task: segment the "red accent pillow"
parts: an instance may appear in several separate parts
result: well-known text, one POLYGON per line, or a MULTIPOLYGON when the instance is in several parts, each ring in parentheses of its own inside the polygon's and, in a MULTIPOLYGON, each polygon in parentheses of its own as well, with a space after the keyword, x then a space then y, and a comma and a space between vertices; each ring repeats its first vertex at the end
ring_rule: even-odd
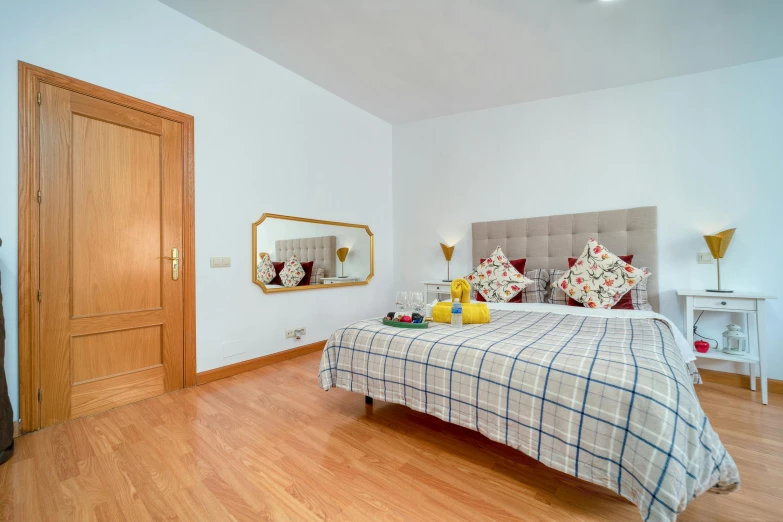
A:
POLYGON ((283 286, 280 276, 280 273, 284 266, 286 262, 273 262, 274 269, 276 274, 274 278, 270 281, 269 285, 276 285, 283 286))
POLYGON ((305 275, 302 279, 296 286, 305 286, 310 285, 310 281, 314 263, 314 261, 307 262, 299 262, 304 269, 305 275))
MULTIPOLYGON (((509 260, 510 264, 519 272, 524 275, 526 262, 526 258, 521 258, 523 259, 509 260)), ((520 292, 510 300, 507 302, 514 303, 521 303, 524 290, 520 292)), ((480 302, 485 302, 485 300, 480 293, 476 293, 476 300, 480 302)), ((487 259, 485 258, 479 260, 481 264, 487 259)))
MULTIPOLYGON (((631 291, 627 291, 611 309, 634 310, 631 294, 631 291)), ((623 256, 618 256, 622 261, 628 264, 632 264, 634 255, 625 255, 623 256)), ((585 306, 576 301, 569 296, 568 298, 568 306, 584 307, 585 306)), ((568 264, 570 270, 573 266, 576 261, 576 258, 572 258, 568 257, 568 264)))

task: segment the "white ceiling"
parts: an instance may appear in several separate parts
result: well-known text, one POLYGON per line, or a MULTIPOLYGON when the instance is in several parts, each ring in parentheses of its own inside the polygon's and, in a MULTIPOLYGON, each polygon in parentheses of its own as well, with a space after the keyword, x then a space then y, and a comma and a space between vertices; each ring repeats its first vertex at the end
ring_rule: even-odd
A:
POLYGON ((168 5, 386 121, 397 123, 636 83, 783 56, 783 0, 221 0, 161 0, 168 5))

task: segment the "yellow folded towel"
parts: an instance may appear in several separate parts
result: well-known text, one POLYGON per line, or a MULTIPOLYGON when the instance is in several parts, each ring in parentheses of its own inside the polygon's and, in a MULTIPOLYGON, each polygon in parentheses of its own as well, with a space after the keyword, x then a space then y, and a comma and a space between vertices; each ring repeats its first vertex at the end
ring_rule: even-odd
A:
MULTIPOLYGON (((464 279, 455 279, 451 285, 452 302, 456 297, 462 303, 463 313, 463 324, 485 324, 490 322, 490 312, 486 304, 482 303, 470 303, 470 284, 464 279)), ((433 307, 432 316, 434 322, 447 323, 451 323, 451 302, 440 302, 433 307)))

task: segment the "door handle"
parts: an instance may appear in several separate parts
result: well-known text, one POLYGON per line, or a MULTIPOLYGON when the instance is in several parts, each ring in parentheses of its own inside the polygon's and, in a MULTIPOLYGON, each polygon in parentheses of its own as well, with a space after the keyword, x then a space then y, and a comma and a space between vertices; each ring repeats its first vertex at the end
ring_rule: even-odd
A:
POLYGON ((172 248, 172 252, 171 257, 159 257, 159 259, 171 260, 172 264, 172 280, 178 280, 179 276, 179 252, 177 248, 172 248))

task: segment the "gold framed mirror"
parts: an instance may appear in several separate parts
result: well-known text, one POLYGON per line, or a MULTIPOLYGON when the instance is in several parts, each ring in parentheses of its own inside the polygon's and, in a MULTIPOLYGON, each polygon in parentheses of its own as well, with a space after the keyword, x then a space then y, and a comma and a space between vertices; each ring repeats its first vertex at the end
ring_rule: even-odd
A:
POLYGON ((346 286, 367 285, 374 275, 374 236, 369 227, 364 225, 265 213, 252 226, 252 281, 266 293, 321 289, 346 286))

